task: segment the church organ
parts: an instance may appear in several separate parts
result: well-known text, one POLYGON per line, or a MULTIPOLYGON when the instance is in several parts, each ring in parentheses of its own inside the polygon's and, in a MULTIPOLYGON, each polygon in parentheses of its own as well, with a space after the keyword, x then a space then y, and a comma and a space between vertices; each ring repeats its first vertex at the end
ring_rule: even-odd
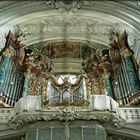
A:
POLYGON ((88 46, 83 46, 77 43, 59 43, 53 46, 53 42, 51 48, 41 48, 40 50, 35 48, 26 48, 19 42, 14 37, 11 32, 9 32, 5 46, 1 52, 0 75, 0 89, 1 105, 6 107, 10 107, 14 106, 17 101, 21 98, 28 96, 42 96, 42 101, 45 106, 84 106, 89 104, 90 95, 105 95, 109 96, 115 100, 121 105, 130 105, 139 101, 139 92, 140 88, 138 76, 136 63, 133 54, 133 52, 130 48, 127 41, 127 35, 125 31, 121 36, 114 40, 115 33, 111 33, 111 41, 110 48, 102 49, 104 50, 91 48, 88 46), (61 51, 57 52, 61 47, 61 51), (71 61, 73 57, 75 61, 71 61))

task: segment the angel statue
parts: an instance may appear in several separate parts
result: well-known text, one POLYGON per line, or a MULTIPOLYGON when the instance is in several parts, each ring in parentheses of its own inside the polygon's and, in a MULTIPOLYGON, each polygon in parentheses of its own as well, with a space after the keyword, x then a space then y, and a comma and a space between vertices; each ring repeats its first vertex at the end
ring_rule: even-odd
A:
POLYGON ((69 77, 65 77, 65 78, 61 80, 63 80, 62 84, 59 84, 58 82, 58 78, 57 80, 55 76, 51 76, 52 82, 53 87, 60 92, 62 96, 61 95, 62 99, 62 100, 59 101, 69 103, 70 101, 73 102, 72 96, 73 98, 73 93, 79 88, 82 83, 82 77, 83 76, 79 75, 75 83, 73 84, 69 81, 69 77))

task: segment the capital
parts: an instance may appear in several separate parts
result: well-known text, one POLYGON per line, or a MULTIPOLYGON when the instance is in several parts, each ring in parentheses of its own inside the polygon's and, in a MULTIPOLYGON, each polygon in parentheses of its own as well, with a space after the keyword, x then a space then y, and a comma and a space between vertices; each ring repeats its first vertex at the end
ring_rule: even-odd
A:
POLYGON ((31 72, 28 72, 24 73, 24 75, 26 78, 30 78, 32 75, 32 73, 31 72))
POLYGON ((105 79, 107 78, 112 74, 110 72, 105 72, 103 75, 104 80, 105 79))
POLYGON ((3 51, 3 56, 11 57, 14 56, 14 52, 12 50, 8 49, 4 52, 3 51))
POLYGON ((131 51, 128 49, 126 49, 122 51, 121 54, 121 55, 125 57, 130 56, 132 55, 131 51))

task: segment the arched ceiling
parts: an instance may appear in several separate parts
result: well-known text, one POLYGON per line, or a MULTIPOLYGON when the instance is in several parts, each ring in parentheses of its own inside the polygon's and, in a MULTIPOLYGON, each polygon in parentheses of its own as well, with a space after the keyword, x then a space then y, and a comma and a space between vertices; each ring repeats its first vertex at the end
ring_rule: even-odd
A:
POLYGON ((0 39, 3 40, 3 38, 8 32, 10 29, 14 33, 19 34, 24 36, 22 43, 27 46, 36 44, 42 42, 58 40, 70 40, 68 39, 77 40, 81 40, 86 42, 94 46, 94 43, 98 43, 106 46, 107 48, 109 45, 109 32, 112 30, 122 33, 125 29, 129 36, 129 44, 134 51, 139 64, 139 60, 138 52, 139 48, 140 24, 140 5, 138 1, 101 1, 81 0, 83 1, 78 0, 66 1, 62 0, 54 1, 56 0, 22 1, 15 0, 7 1, 2 0, 0 3, 0 39))

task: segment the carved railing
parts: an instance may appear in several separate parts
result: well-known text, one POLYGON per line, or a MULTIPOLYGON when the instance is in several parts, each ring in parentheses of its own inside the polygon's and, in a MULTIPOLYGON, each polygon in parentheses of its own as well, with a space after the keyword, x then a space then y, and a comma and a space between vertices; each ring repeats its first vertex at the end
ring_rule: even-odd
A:
POLYGON ((7 123, 14 115, 14 108, 0 108, 0 122, 5 123, 7 123))
POLYGON ((119 113, 122 118, 126 120, 127 120, 127 122, 131 123, 132 121, 132 123, 136 122, 140 122, 140 108, 129 107, 125 108, 121 107, 123 108, 119 108, 119 113))
MULTIPOLYGON (((118 109, 120 117, 126 120, 126 122, 132 123, 139 122, 140 122, 140 108, 136 107, 138 108, 130 107, 126 107, 124 108, 122 107, 118 109)), ((0 122, 7 123, 15 114, 14 108, 0 108, 0 122)), ((59 110, 60 109, 55 109, 49 110, 51 109, 48 109, 44 110, 46 115, 47 111, 48 113, 51 112, 58 112, 59 110)), ((88 110, 86 109, 76 109, 75 107, 74 112, 85 112, 88 110)))

